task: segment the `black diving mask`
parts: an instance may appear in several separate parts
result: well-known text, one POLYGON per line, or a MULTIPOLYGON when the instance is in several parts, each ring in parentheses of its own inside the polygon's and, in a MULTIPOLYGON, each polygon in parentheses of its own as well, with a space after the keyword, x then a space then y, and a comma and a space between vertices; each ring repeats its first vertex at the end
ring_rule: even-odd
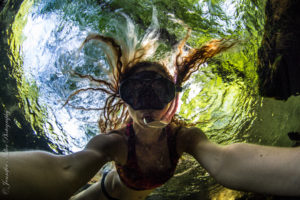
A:
POLYGON ((119 93, 122 100, 128 104, 135 110, 146 110, 150 109, 159 110, 163 109, 166 105, 174 99, 176 92, 180 92, 182 89, 181 87, 177 86, 171 81, 158 73, 153 71, 142 71, 131 76, 127 78, 120 83, 119 93))

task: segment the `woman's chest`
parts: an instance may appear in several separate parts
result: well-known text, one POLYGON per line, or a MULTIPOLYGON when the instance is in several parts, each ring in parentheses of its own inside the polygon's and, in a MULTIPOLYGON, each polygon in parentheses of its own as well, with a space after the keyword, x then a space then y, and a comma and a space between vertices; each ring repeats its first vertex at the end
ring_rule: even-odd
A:
POLYGON ((169 147, 166 141, 154 144, 148 145, 144 145, 136 144, 136 157, 137 163, 141 171, 145 173, 154 172, 158 172, 167 170, 172 167, 170 166, 172 165, 170 156, 169 147))

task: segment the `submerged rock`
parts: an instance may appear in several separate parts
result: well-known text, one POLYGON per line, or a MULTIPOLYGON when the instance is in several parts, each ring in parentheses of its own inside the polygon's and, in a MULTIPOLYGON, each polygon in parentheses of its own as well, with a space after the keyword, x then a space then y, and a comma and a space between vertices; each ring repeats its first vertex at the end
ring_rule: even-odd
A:
POLYGON ((300 1, 294 0, 268 0, 266 6, 265 11, 266 15, 265 32, 261 47, 258 52, 259 60, 258 72, 260 83, 260 95, 267 97, 273 97, 277 99, 284 100, 288 99, 289 96, 294 95, 300 95, 300 56, 300 13, 298 10, 300 6, 300 1))

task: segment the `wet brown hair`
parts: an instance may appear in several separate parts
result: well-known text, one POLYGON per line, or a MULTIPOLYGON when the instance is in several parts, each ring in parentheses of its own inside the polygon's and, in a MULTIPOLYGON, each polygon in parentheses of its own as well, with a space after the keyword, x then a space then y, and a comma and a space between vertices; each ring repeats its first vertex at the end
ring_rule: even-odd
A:
MULTIPOLYGON (((159 33, 154 28, 146 32, 145 36, 139 44, 130 45, 122 40, 118 40, 112 37, 96 34, 91 34, 85 39, 80 48, 83 48, 84 45, 91 40, 96 40, 102 43, 104 52, 106 55, 108 63, 112 70, 110 80, 97 79, 90 75, 79 74, 74 72, 74 74, 82 78, 87 78, 98 83, 102 86, 98 88, 88 88, 80 89, 72 93, 68 98, 65 104, 67 104, 71 98, 81 92, 89 90, 98 90, 108 95, 105 101, 104 107, 97 109, 102 111, 98 122, 101 132, 105 132, 119 128, 130 119, 127 107, 120 97, 119 92, 119 85, 122 80, 133 74, 140 68, 150 66, 158 66, 176 85, 180 86, 190 78, 191 74, 199 70, 200 66, 215 55, 232 47, 237 42, 227 39, 218 39, 212 40, 199 48, 192 48, 188 50, 184 50, 186 42, 190 36, 191 30, 188 28, 185 38, 181 40, 176 49, 172 55, 174 59, 168 62, 164 61, 159 61, 155 62, 147 61, 147 58, 154 54, 157 46, 157 42, 159 33), (173 73, 172 75, 169 68, 173 67, 173 73)), ((195 124, 189 124, 175 115, 172 120, 174 122, 178 125, 182 125, 186 126, 195 124)), ((132 22, 128 18, 130 24, 132 22)))

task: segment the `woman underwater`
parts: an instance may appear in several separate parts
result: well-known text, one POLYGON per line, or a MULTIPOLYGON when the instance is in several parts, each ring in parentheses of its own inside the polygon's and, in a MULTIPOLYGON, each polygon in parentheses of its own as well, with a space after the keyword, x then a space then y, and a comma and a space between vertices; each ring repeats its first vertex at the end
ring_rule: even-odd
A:
MULTIPOLYGON (((132 23, 127 16, 128 26, 128 40, 124 41, 114 38, 95 34, 87 37, 83 44, 91 40, 97 40, 101 42, 109 64, 112 70, 112 78, 108 81, 92 79, 101 83, 103 87, 99 89, 109 95, 99 121, 99 127, 104 134, 100 134, 91 139, 83 150, 69 155, 55 155, 41 151, 10 152, 0 154, 0 177, 3 181, 7 175, 4 169, 7 163, 9 167, 9 189, 7 193, 0 192, 0 199, 24 199, 37 200, 68 199, 77 200, 84 199, 99 200, 112 199, 133 200, 144 199, 156 188, 168 181, 173 175, 179 158, 185 152, 191 155, 221 184, 229 188, 240 190, 279 195, 300 196, 300 148, 290 148, 272 147, 250 144, 234 144, 223 146, 212 143, 199 128, 187 126, 185 122, 178 119, 175 114, 178 107, 179 95, 183 83, 208 59, 233 46, 234 42, 227 40, 214 40, 198 49, 186 49, 185 43, 190 33, 180 42, 170 61, 153 62, 148 60, 154 55, 157 46, 158 34, 158 29, 151 27, 139 43, 132 35, 132 23), (106 162, 114 161, 115 167, 109 171, 104 173, 101 180, 75 196, 71 197, 77 190, 88 182, 106 162)), ((82 91, 78 90, 72 94, 70 98, 82 91)), ((82 77, 93 77, 76 74, 82 77)))

